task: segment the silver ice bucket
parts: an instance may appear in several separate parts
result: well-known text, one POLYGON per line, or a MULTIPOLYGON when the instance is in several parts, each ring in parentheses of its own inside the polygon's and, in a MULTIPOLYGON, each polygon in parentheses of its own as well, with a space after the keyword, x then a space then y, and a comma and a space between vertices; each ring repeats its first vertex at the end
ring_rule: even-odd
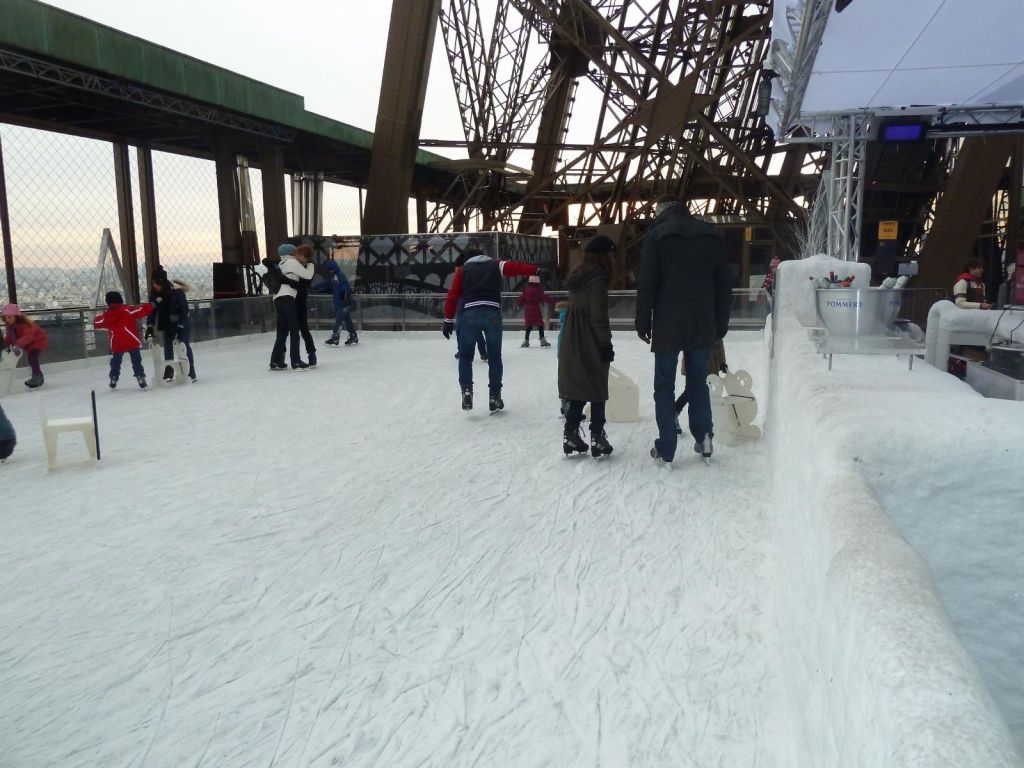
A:
POLYGON ((902 291, 898 289, 868 288, 864 289, 850 288, 817 288, 816 293, 817 312, 822 324, 832 336, 846 337, 882 335, 892 326, 900 310, 902 291))

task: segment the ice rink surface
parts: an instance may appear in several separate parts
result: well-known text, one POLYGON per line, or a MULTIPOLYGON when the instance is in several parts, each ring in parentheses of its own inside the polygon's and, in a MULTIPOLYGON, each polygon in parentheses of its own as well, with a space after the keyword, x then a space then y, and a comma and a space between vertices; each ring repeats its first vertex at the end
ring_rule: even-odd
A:
MULTIPOLYGON (((270 373, 267 339, 197 351, 198 385, 158 383, 142 393, 128 376, 111 392, 102 368, 48 374, 42 393, 50 417, 87 415, 89 388, 98 392, 103 459, 98 468, 68 466, 46 475, 36 394, 16 393, 2 403, 18 431, 19 447, 5 467, 0 558, 0 765, 15 768, 95 766, 612 766, 776 766, 783 729, 768 520, 768 461, 761 444, 717 448, 709 466, 697 461, 685 435, 671 472, 647 456, 654 435, 651 355, 632 334, 616 333, 616 366, 640 383, 641 424, 607 426, 616 453, 604 460, 562 457, 554 349, 519 349, 520 334, 505 334, 505 413, 487 415, 485 363, 476 362, 478 410, 461 412, 453 346, 435 334, 368 334, 357 348, 320 347, 320 367, 307 373, 270 373)), ((765 348, 753 336, 727 337, 729 360, 754 374, 755 392, 765 398, 765 348)))

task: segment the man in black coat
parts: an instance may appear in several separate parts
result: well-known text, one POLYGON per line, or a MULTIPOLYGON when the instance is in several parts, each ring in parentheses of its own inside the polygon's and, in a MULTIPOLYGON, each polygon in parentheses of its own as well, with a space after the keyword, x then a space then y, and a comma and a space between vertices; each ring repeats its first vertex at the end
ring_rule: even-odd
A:
POLYGON ((680 200, 663 197, 657 202, 655 222, 645 235, 637 292, 635 327, 640 338, 650 345, 655 357, 654 395, 659 436, 651 453, 652 457, 670 463, 675 455, 677 439, 675 429, 675 383, 679 352, 683 353, 689 393, 689 429, 695 441, 694 451, 706 457, 712 454, 713 427, 709 393, 706 385, 709 353, 716 339, 723 338, 727 331, 732 298, 731 283, 723 239, 714 226, 694 218, 680 200))

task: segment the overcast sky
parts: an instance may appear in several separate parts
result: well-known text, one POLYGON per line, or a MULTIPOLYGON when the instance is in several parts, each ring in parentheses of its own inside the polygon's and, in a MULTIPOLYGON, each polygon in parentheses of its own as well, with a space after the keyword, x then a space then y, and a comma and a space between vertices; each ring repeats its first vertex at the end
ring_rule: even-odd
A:
MULTIPOLYGON (((391 10, 391 0, 289 0, 285 3, 261 0, 47 0, 49 4, 303 96, 308 110, 372 131, 374 127, 391 10)), ((442 38, 437 35, 421 136, 425 138, 464 139, 442 38)), ((464 150, 455 150, 453 156, 465 156, 464 150)))

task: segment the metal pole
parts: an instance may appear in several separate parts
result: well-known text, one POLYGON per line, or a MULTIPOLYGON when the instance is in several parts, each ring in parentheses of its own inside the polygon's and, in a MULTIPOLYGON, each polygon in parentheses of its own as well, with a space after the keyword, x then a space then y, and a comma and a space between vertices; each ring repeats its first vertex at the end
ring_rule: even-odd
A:
POLYGON ((2 242, 7 281, 8 299, 10 303, 17 303, 17 297, 9 214, 3 156, 2 136, 0 136, 0 235, 2 235, 2 242))

